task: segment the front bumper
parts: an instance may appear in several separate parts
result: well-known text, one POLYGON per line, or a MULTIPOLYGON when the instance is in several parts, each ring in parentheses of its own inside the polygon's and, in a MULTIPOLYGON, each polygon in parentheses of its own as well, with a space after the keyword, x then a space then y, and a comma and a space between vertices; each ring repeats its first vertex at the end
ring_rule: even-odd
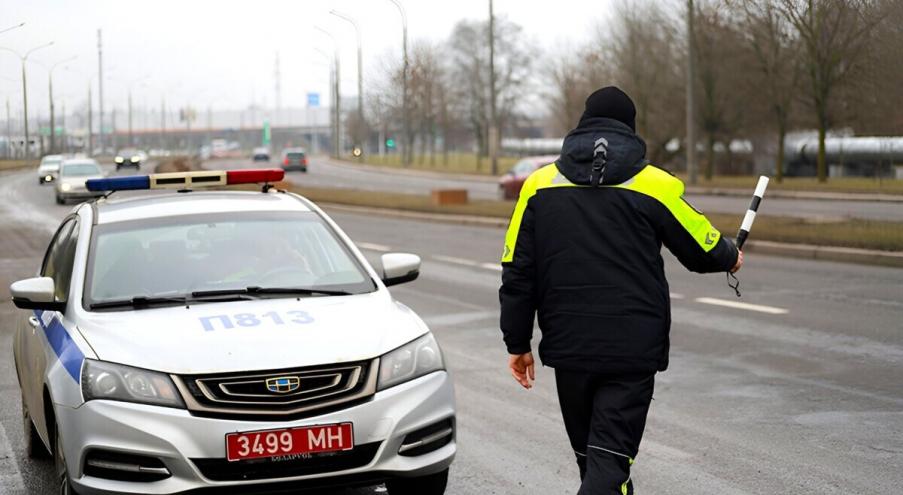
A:
POLYGON ((57 195, 63 200, 78 199, 91 199, 100 197, 104 195, 104 192, 89 191, 85 189, 72 189, 66 192, 61 191, 57 191, 57 195))
MULTIPOLYGON (((399 455, 398 451, 408 434, 445 420, 454 425, 455 404, 451 378, 443 370, 375 394, 369 401, 343 410, 293 421, 258 421, 215 419, 193 416, 185 410, 100 400, 90 401, 77 408, 57 407, 57 414, 69 471, 77 491, 85 495, 120 493, 168 494, 191 490, 232 487, 242 493, 250 493, 263 485, 272 490, 274 483, 296 484, 300 482, 315 485, 319 482, 358 483, 396 477, 422 476, 441 471, 450 465, 457 451, 453 432, 450 441, 437 449, 420 455, 399 455), (368 459, 353 468, 286 476, 270 469, 277 476, 250 480, 215 481, 203 474, 200 465, 223 465, 225 456, 225 437, 226 433, 344 422, 353 422, 356 450, 367 450, 368 459), (171 476, 159 481, 118 481, 84 474, 85 457, 93 449, 153 457, 162 461, 171 476)), ((240 470, 241 462, 228 464, 240 470)))

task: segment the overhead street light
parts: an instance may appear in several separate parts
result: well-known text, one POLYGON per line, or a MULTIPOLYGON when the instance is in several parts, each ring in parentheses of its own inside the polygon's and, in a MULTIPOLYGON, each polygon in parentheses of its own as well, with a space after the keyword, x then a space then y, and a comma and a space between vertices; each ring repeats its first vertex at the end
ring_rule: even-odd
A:
POLYGON ((315 28, 326 36, 332 41, 334 50, 333 59, 334 68, 333 91, 333 104, 334 108, 333 123, 333 157, 338 159, 340 152, 341 129, 340 96, 340 75, 339 52, 339 46, 337 41, 333 35, 328 31, 316 25, 315 28))
POLYGON ((26 72, 26 62, 29 56, 36 51, 54 45, 54 40, 47 43, 34 47, 27 51, 23 55, 12 49, 4 47, 0 47, 0 50, 8 51, 19 57, 21 61, 21 70, 23 90, 23 111, 25 146, 25 157, 26 159, 30 158, 29 130, 28 125, 27 87, 26 72))
POLYGON ((54 153, 56 149, 55 134, 55 108, 53 92, 53 85, 52 80, 53 72, 58 66, 72 61, 78 58, 78 56, 74 56, 58 61, 48 66, 42 63, 34 62, 48 70, 48 78, 50 118, 50 153, 54 153))
MULTIPOLYGON (((334 10, 329 13, 351 24, 355 30, 357 38, 357 60, 358 82, 358 124, 362 130, 365 128, 364 122, 363 101, 363 86, 362 53, 362 40, 359 26, 355 19, 346 14, 334 10)), ((362 147, 362 143, 357 143, 359 147, 362 147)), ((360 135, 355 137, 360 140, 360 135)))
POLYGON ((402 100, 403 110, 403 124, 405 140, 405 147, 402 153, 402 162, 404 166, 409 165, 411 161, 410 148, 412 147, 411 130, 409 110, 408 83, 409 62, 408 53, 408 40, 406 12, 399 0, 390 0, 398 9, 402 19, 403 43, 403 63, 402 84, 403 96, 402 100))
POLYGON ((25 22, 22 22, 17 25, 5 28, 1 30, 0 29, 0 34, 2 34, 16 29, 21 27, 25 25, 25 22))

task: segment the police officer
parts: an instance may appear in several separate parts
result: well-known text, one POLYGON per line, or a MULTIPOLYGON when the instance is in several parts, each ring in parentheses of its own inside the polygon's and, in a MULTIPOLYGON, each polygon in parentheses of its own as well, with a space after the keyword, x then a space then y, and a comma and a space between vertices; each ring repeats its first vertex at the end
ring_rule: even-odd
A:
POLYGON ((630 470, 639 448, 652 395, 655 373, 668 367, 670 316, 669 290, 660 253, 663 243, 687 269, 701 273, 735 271, 742 265, 742 253, 683 198, 683 182, 645 159, 645 143, 635 133, 635 106, 629 97, 617 87, 605 87, 589 95, 579 125, 566 136, 559 160, 534 172, 525 182, 508 227, 502 260, 501 313, 500 325, 508 351, 510 372, 523 387, 530 388, 534 379, 534 359, 530 348, 535 314, 542 334, 538 352, 543 365, 554 368, 560 405, 567 433, 578 463, 582 482, 578 495, 633 494, 630 470))

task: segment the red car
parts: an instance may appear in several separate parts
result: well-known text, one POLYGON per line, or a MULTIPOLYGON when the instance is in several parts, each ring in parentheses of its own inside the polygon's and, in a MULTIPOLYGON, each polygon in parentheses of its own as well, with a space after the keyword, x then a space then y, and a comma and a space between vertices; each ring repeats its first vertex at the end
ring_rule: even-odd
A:
POLYGON ((560 157, 557 155, 525 157, 516 163, 511 170, 499 178, 499 197, 506 200, 517 199, 524 182, 531 173, 540 168, 556 161, 560 157))

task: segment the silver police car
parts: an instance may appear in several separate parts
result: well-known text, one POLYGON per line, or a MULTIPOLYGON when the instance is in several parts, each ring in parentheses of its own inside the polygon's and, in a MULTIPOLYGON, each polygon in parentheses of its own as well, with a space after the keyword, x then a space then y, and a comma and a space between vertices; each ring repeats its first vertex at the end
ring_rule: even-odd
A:
MULTIPOLYGON (((456 454, 454 390, 437 341, 417 314, 393 299, 385 287, 417 279, 421 260, 415 254, 383 254, 381 274, 376 272, 340 228, 314 204, 302 197, 266 187, 261 191, 198 191, 176 194, 113 196, 77 206, 65 219, 50 243, 36 277, 15 282, 10 289, 15 305, 23 310, 15 328, 14 356, 20 384, 29 456, 53 456, 61 494, 165 494, 224 487, 234 494, 305 487, 385 485, 390 495, 444 493, 450 464, 456 454)), ((207 185, 262 181, 257 170, 102 178, 87 182, 88 189, 198 189, 207 185)))

